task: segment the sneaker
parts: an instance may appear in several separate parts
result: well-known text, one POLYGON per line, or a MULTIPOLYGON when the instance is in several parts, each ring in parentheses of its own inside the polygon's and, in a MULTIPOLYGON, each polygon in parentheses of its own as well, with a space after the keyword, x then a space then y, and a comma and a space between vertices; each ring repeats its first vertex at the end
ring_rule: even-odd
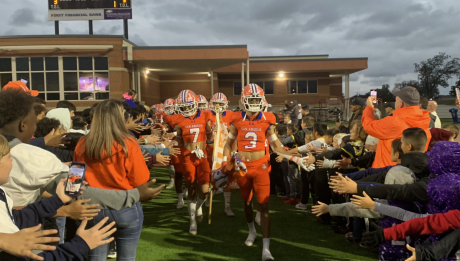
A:
POLYGON ((290 200, 286 200, 284 203, 284 204, 291 205, 295 205, 299 202, 298 201, 297 199, 288 199, 290 200))
POLYGON ((223 193, 223 188, 219 188, 220 189, 216 191, 215 190, 214 195, 217 195, 223 193))
POLYGON ((307 204, 297 203, 299 204, 295 205, 296 209, 305 210, 307 210, 307 204))
POLYGON ((107 258, 110 259, 115 259, 117 256, 116 245, 114 241, 112 242, 111 242, 109 246, 109 250, 107 258))
POLYGON ((229 205, 227 208, 226 206, 224 210, 226 214, 228 217, 234 217, 235 215, 232 211, 229 205))
POLYGON ((184 201, 182 200, 183 201, 178 201, 177 205, 176 206, 177 209, 182 209, 184 206, 184 201))
POLYGON ((278 193, 277 197, 283 198, 287 196, 284 194, 279 194, 278 193))

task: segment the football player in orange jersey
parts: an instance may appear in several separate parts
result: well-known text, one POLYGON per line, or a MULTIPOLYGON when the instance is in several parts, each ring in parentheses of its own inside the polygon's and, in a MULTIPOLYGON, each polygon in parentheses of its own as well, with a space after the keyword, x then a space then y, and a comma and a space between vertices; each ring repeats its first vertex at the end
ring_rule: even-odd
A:
POLYGON ((205 143, 207 139, 212 139, 212 133, 210 124, 211 114, 209 111, 198 111, 197 98, 193 91, 187 90, 183 90, 179 95, 177 99, 177 105, 183 117, 178 120, 176 124, 177 134, 176 141, 183 146, 181 149, 183 158, 182 171, 186 181, 188 189, 188 207, 190 218, 190 228, 189 233, 193 235, 197 235, 197 221, 200 222, 203 220, 202 206, 206 200, 209 192, 210 174, 211 173, 207 159, 205 143), (199 185, 199 194, 196 199, 196 181, 199 185))
POLYGON ((234 113, 230 121, 229 134, 227 142, 224 151, 224 162, 222 170, 227 173, 232 171, 227 168, 225 161, 230 157, 232 150, 232 145, 236 139, 238 143, 238 152, 237 157, 242 160, 245 165, 247 170, 245 175, 237 179, 243 200, 245 202, 244 209, 249 230, 249 234, 245 242, 246 246, 252 246, 256 238, 257 234, 254 224, 253 210, 251 200, 254 192, 256 193, 261 212, 261 222, 263 241, 262 260, 275 260, 269 251, 270 237, 270 221, 268 204, 270 193, 270 182, 265 144, 267 137, 274 152, 289 158, 295 162, 303 162, 300 158, 290 155, 282 148, 274 131, 274 127, 276 120, 273 114, 265 113, 262 111, 265 98, 263 91, 257 84, 250 84, 245 86, 241 95, 241 101, 244 111, 234 113))
POLYGON ((206 98, 202 95, 197 95, 197 100, 198 110, 202 111, 204 110, 208 110, 208 103, 206 98))
MULTIPOLYGON (((173 99, 169 100, 169 99, 165 101, 165 107, 163 115, 164 122, 170 126, 169 130, 173 132, 177 137, 177 130, 176 125, 179 121, 183 120, 183 115, 179 111, 177 107, 177 102, 173 99), (169 106, 166 106, 167 102, 169 106)), ((179 209, 183 208, 184 204, 183 197, 183 178, 182 169, 183 155, 179 154, 178 156, 171 159, 171 163, 174 167, 175 174, 174 177, 175 183, 174 181, 178 202, 175 208, 179 209)), ((178 145, 173 147, 184 150, 178 145)), ((187 190, 186 193, 187 196, 187 190)))
MULTIPOLYGON (((166 189, 170 189, 175 186, 178 199, 178 203, 176 207, 179 209, 183 207, 184 203, 182 195, 183 195, 182 188, 182 179, 183 177, 180 170, 180 157, 171 157, 171 165, 169 166, 170 172, 170 178, 171 176, 170 182, 166 187, 166 189), (177 179, 180 184, 175 183, 177 179), (176 172, 178 177, 176 179, 176 172)), ((176 104, 175 99, 170 98, 164 102, 163 111, 161 112, 164 123, 170 126, 173 131, 175 126, 170 122, 173 122, 175 117, 177 118, 179 116, 175 116, 176 108, 176 104)))
MULTIPOLYGON (((211 125, 214 129, 216 118, 216 105, 218 105, 222 112, 221 112, 220 116, 226 128, 228 129, 230 122, 231 117, 233 113, 232 111, 228 110, 228 100, 226 96, 222 93, 215 93, 211 99, 210 102, 209 108, 213 115, 211 125)), ((231 195, 231 190, 228 186, 223 189, 224 193, 225 205, 224 211, 227 216, 231 217, 235 216, 231 209, 230 205, 231 195)), ((214 141, 208 141, 207 148, 209 156, 212 155, 214 148, 214 141)), ((212 171, 212 166, 213 162, 212 156, 207 158, 208 160, 212 171)), ((236 150, 236 142, 235 145, 232 150, 236 150)))

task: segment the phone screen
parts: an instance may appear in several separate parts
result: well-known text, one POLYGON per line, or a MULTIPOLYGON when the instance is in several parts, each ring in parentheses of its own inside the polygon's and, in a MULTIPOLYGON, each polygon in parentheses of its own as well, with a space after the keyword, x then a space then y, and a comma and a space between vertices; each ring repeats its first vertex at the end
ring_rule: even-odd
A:
POLYGON ((458 88, 456 88, 456 90, 457 100, 460 101, 460 89, 458 88))
POLYGON ((82 163, 74 162, 72 162, 70 167, 69 176, 66 183, 65 189, 65 193, 72 196, 77 196, 80 194, 80 190, 83 182, 86 169, 86 164, 82 163))
POLYGON ((371 91, 371 94, 370 92, 372 99, 373 103, 377 103, 377 91, 371 91))

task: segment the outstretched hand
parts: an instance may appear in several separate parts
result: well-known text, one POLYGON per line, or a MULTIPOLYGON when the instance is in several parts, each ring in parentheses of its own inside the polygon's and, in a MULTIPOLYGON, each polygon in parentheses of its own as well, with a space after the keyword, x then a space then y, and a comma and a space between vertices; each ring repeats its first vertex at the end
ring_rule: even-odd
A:
POLYGON ((415 248, 412 247, 408 244, 406 244, 406 248, 410 251, 412 252, 412 256, 405 260, 406 261, 416 261, 416 252, 415 248))
POLYGON ((152 186, 156 183, 156 179, 152 179, 146 183, 141 185, 136 189, 138 189, 140 198, 139 201, 143 202, 148 201, 155 198, 161 194, 162 190, 165 186, 164 184, 156 188, 149 188, 152 186))
POLYGON ((318 200, 318 205, 316 205, 312 206, 312 214, 316 215, 318 217, 324 214, 330 213, 329 212, 329 205, 323 203, 319 201, 318 200))
POLYGON ((353 196, 354 197, 349 200, 358 207, 355 208, 362 209, 367 209, 374 210, 375 206, 375 201, 370 198, 367 194, 366 192, 363 192, 364 197, 361 197, 357 195, 353 195, 353 196))
POLYGON ((89 229, 85 229, 87 224, 87 219, 85 218, 82 222, 76 233, 79 236, 87 243, 88 247, 92 250, 99 246, 107 244, 113 241, 114 239, 113 237, 107 238, 110 236, 117 230, 116 228, 110 229, 115 225, 115 221, 112 222, 104 227, 103 226, 108 220, 110 218, 106 217, 93 227, 89 229))
POLYGON ((9 234, 0 234, 0 243, 2 250, 14 256, 21 256, 36 260, 44 260, 44 258, 37 255, 32 252, 34 250, 48 251, 52 251, 56 249, 56 246, 45 245, 49 243, 59 242, 60 238, 58 237, 51 237, 59 232, 56 230, 39 230, 43 227, 39 223, 37 226, 29 228, 23 229, 15 233, 9 234))
POLYGON ((347 177, 343 177, 341 173, 337 173, 338 175, 335 179, 331 179, 329 183, 330 188, 335 192, 341 194, 347 194, 345 193, 352 194, 356 194, 357 192, 357 185, 354 181, 347 177))

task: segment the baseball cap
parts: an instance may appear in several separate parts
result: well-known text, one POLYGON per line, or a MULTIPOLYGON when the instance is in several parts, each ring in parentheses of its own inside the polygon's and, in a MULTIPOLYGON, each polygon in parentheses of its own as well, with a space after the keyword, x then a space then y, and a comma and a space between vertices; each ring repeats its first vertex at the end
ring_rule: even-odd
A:
POLYGON ((350 105, 358 105, 362 107, 365 107, 365 103, 364 99, 363 99, 359 97, 354 97, 356 98, 352 98, 350 101, 350 105))
POLYGON ((385 102, 384 108, 392 107, 390 108, 395 109, 395 103, 393 102, 387 102, 386 104, 385 102))
POLYGON ((7 83, 3 88, 3 90, 22 90, 33 96, 38 96, 39 92, 35 90, 29 90, 24 82, 20 81, 14 81, 7 83))
POLYGON ((401 89, 393 89, 392 94, 398 97, 405 103, 410 106, 419 106, 420 102, 420 95, 416 88, 411 86, 406 86, 401 89))

